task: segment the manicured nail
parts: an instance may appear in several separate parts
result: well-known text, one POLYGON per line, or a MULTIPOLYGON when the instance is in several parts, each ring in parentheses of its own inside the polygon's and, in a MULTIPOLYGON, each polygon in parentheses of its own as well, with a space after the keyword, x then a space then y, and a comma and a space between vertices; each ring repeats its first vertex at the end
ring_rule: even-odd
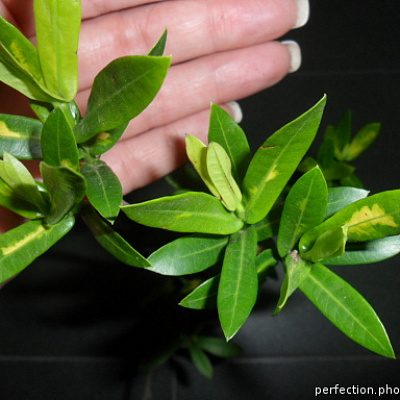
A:
POLYGON ((306 24, 309 18, 310 11, 309 0, 296 0, 297 6, 297 18, 295 23, 293 27, 293 29, 302 27, 306 24))
POLYGON ((285 40, 287 41, 282 41, 281 43, 286 46, 290 54, 290 58, 291 58, 289 70, 288 72, 291 73, 296 71, 300 68, 301 64, 302 57, 301 56, 301 50, 297 42, 292 40, 285 40))
POLYGON ((224 105, 230 109, 230 113, 235 121, 235 122, 239 123, 242 121, 243 117, 243 113, 241 108, 238 102, 234 101, 224 104, 224 105))

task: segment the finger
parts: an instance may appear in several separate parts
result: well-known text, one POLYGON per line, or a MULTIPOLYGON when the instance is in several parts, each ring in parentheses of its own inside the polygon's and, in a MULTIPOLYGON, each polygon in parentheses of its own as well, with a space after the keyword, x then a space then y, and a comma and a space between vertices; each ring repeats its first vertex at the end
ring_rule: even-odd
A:
POLYGON ((172 54, 174 64, 216 52, 221 52, 258 44, 278 38, 288 31, 295 24, 297 11, 296 1, 292 0, 217 0, 188 0, 186 1, 168 1, 151 4, 105 15, 88 21, 83 24, 80 38, 80 89, 88 88, 92 83, 95 74, 112 60, 123 55, 138 54, 147 54, 166 26, 169 33, 166 54, 172 54))
MULTIPOLYGON (((197 113, 207 108, 211 102, 222 104, 249 96, 276 83, 284 77, 290 69, 291 59, 288 47, 278 42, 269 42, 269 43, 205 57, 172 67, 161 90, 151 105, 141 114, 133 120, 123 137, 125 139, 139 134, 197 113)), ((78 96, 78 104, 82 109, 90 92, 86 91, 78 96)))

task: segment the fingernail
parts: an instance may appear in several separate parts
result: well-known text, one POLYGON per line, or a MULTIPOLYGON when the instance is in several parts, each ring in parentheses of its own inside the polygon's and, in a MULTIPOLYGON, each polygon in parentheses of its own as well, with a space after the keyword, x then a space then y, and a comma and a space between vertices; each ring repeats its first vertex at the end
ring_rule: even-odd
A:
POLYGON ((289 71, 287 72, 291 73, 296 71, 300 68, 301 64, 302 57, 301 56, 301 51, 300 47, 296 41, 290 40, 285 40, 287 41, 282 41, 281 43, 286 46, 290 54, 290 64, 289 71))
POLYGON ((243 117, 243 113, 241 108, 238 102, 234 101, 224 104, 230 109, 231 112, 230 113, 235 121, 235 122, 239 123, 242 121, 243 117))
POLYGON ((306 24, 309 18, 310 12, 309 0, 295 0, 297 4, 297 18, 295 24, 294 23, 293 29, 302 27, 306 24))

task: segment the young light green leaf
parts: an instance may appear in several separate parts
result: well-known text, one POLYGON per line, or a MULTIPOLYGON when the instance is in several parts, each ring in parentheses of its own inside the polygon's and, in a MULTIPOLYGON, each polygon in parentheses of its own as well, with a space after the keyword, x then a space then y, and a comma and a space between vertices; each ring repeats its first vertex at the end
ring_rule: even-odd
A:
POLYGON ((328 201, 325 219, 330 217, 338 212, 348 205, 354 202, 364 198, 368 196, 369 191, 363 189, 352 187, 333 187, 328 189, 328 201))
POLYGON ((239 356, 242 352, 242 348, 238 344, 230 342, 226 342, 224 339, 216 337, 202 337, 204 336, 196 338, 195 343, 198 347, 215 356, 223 358, 230 358, 239 356))
POLYGON ((117 259, 127 265, 142 268, 146 268, 151 266, 150 262, 136 250, 119 234, 107 223, 99 215, 92 207, 87 206, 82 208, 82 216, 84 221, 100 245, 117 259))
POLYGON ((243 183, 246 217, 246 222, 250 224, 257 223, 265 217, 275 202, 299 164, 314 139, 320 123, 324 106, 326 101, 325 95, 314 107, 292 122, 283 127, 270 137, 266 141, 256 153, 251 161, 243 183))
POLYGON ((109 220, 113 220, 118 216, 123 199, 123 193, 120 181, 108 165, 102 161, 98 160, 92 163, 87 163, 82 167, 81 172, 86 179, 87 186, 86 191, 86 195, 91 203, 103 217, 109 220))
POLYGON ((277 315, 283 308, 287 302, 288 299, 306 278, 310 272, 311 268, 310 264, 301 259, 296 251, 294 251, 285 258, 286 273, 284 281, 281 287, 279 300, 273 315, 277 315))
POLYGON ((213 368, 211 362, 209 358, 202 349, 198 347, 194 344, 193 343, 189 343, 188 348, 191 359, 194 365, 199 372, 208 378, 212 378, 213 372, 213 368))
POLYGON ((75 206, 81 202, 85 194, 86 188, 85 178, 79 173, 73 169, 67 166, 59 167, 54 167, 42 161, 40 168, 44 184, 48 190, 51 204, 49 213, 46 217, 46 222, 49 224, 55 224, 62 220, 75 206))
POLYGON ((298 240, 306 230, 318 225, 323 222, 326 211, 328 191, 325 179, 319 167, 316 167, 305 174, 294 184, 286 198, 282 214, 277 240, 277 246, 280 257, 285 257, 289 252, 293 251, 298 240))
POLYGON ((167 39, 168 32, 166 28, 163 33, 157 42, 148 54, 150 56, 163 56, 165 50, 167 39))
POLYGON ((228 242, 228 237, 212 236, 206 236, 195 235, 179 238, 165 245, 150 255, 148 259, 151 264, 147 269, 154 272, 165 275, 179 276, 184 275, 197 273, 203 271, 216 264, 220 258, 222 253, 228 242))
POLYGON ((37 46, 40 63, 46 86, 52 95, 67 102, 74 100, 78 87, 78 59, 77 55, 81 17, 81 4, 80 0, 34 0, 34 9, 37 46))
POLYGON ((373 143, 376 139, 379 133, 381 126, 379 123, 370 123, 362 128, 355 136, 349 144, 345 146, 342 153, 342 157, 344 161, 350 161, 356 158, 373 143))
POLYGON ((8 231, 0 236, 0 283, 1 283, 11 278, 20 272, 63 237, 74 225, 74 216, 69 216, 57 224, 50 226, 46 226, 39 220, 29 221, 13 229, 8 231))
POLYGON ((397 235, 379 239, 368 242, 356 243, 352 243, 347 246, 346 247, 345 253, 337 257, 325 259, 323 263, 330 265, 351 265, 366 264, 378 262, 394 256, 400 253, 400 235, 397 235))
POLYGON ((42 215, 46 214, 48 208, 41 194, 36 182, 26 167, 17 159, 8 153, 4 152, 2 161, 0 161, 0 177, 13 191, 13 195, 35 206, 35 207, 42 215))
POLYGON ((56 107, 49 115, 43 127, 41 142, 42 148, 43 160, 48 164, 54 167, 67 166, 75 170, 79 170, 79 160, 78 151, 70 121, 71 116, 66 113, 70 110, 67 110, 63 107, 56 107))
POLYGON ((220 279, 220 274, 208 279, 198 286, 178 304, 186 308, 194 309, 199 310, 207 309, 216 307, 217 300, 218 290, 220 279))
POLYGON ((224 148, 230 159, 232 164, 232 174, 237 183, 241 184, 250 161, 251 157, 251 151, 245 134, 241 127, 236 122, 224 109, 215 104, 211 104, 211 110, 208 137, 209 142, 216 142, 224 148))
POLYGON ((97 75, 94 82, 88 104, 88 110, 86 115, 76 127, 75 132, 78 143, 86 142, 96 134, 118 128, 125 124, 143 111, 151 102, 158 92, 165 78, 171 62, 171 57, 137 56, 128 56, 114 60, 97 75))
POLYGON ((194 136, 190 135, 186 135, 185 141, 186 147, 186 152, 189 159, 195 169, 209 190, 215 197, 219 198, 219 193, 217 189, 213 183, 209 174, 207 166, 207 147, 201 140, 194 136))
POLYGON ((2 151, 6 151, 18 159, 39 159, 42 157, 40 141, 43 124, 38 120, 22 116, 12 115, 0 114, 0 147, 2 151))
POLYGON ((226 249, 221 274, 217 298, 218 312, 221 325, 227 340, 230 340, 236 334, 247 319, 251 312, 256 301, 258 290, 258 281, 256 268, 257 236, 254 228, 250 227, 245 230, 240 231, 231 236, 229 243, 226 249))
POLYGON ((301 238, 299 247, 302 253, 306 252, 310 249, 317 238, 324 232, 332 228, 346 225, 348 228, 348 242, 368 241, 388 236, 400 234, 400 190, 394 190, 379 193, 369 197, 362 199, 350 204, 328 219, 318 226, 307 231, 301 238))
POLYGON ((227 209, 234 212, 240 205, 242 198, 241 192, 231 173, 231 163, 229 157, 222 146, 217 143, 213 142, 208 145, 206 159, 207 170, 213 184, 219 193, 219 197, 227 209))
POLYGON ((311 249, 306 252, 302 252, 301 255, 302 258, 313 262, 318 262, 328 258, 336 257, 342 255, 345 251, 345 247, 347 239, 348 228, 347 224, 343 226, 335 226, 325 231, 315 240, 314 244, 311 249))
POLYGON ((343 153, 346 146, 350 143, 351 137, 351 112, 347 111, 343 116, 339 123, 329 134, 330 134, 334 144, 334 153, 337 160, 344 161, 343 153))
POLYGON ((32 44, 17 28, 0 16, 0 81, 22 93, 29 98, 34 100, 51 102, 55 99, 48 94, 44 86, 44 82, 37 52, 36 48, 32 44))
POLYGON ((354 341, 366 348, 381 355, 392 358, 395 357, 389 338, 382 323, 369 303, 351 286, 345 281, 321 264, 315 264, 307 278, 300 284, 300 289, 319 310, 339 329, 354 341))
POLYGON ((212 196, 201 192, 190 192, 175 196, 171 196, 136 204, 129 205, 121 207, 122 211, 131 219, 139 223, 147 226, 180 232, 195 233, 206 233, 226 235, 239 231, 243 227, 243 222, 232 213, 228 211, 224 208, 219 200, 212 196))

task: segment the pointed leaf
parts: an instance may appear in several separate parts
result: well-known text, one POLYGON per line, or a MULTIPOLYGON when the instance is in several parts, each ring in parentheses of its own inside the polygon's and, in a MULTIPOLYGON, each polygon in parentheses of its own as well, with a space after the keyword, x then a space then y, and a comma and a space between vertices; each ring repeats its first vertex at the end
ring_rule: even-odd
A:
POLYGON ((197 235, 180 238, 172 242, 165 245, 150 255, 148 259, 151 264, 147 269, 154 272, 165 275, 179 276, 201 272, 216 264, 220 258, 222 253, 228 242, 228 237, 199 236, 197 235))
POLYGON ((117 259, 125 264, 136 267, 145 268, 151 266, 150 262, 131 246, 124 238, 111 228, 109 224, 105 222, 95 210, 88 206, 83 208, 82 215, 85 222, 99 244, 117 259))
POLYGON ((230 342, 226 342, 226 340, 220 338, 214 337, 198 337, 195 342, 196 345, 207 352, 215 356, 225 358, 230 358, 239 356, 242 352, 242 348, 238 345, 234 343, 230 342))
POLYGON ((166 197, 141 203, 121 207, 122 211, 131 219, 139 223, 147 226, 180 232, 206 233, 226 235, 236 232, 242 228, 243 222, 232 213, 228 211, 224 208, 219 200, 212 196, 204 193, 189 192, 181 195, 166 197))
POLYGON ((246 217, 246 222, 250 224, 258 222, 266 216, 292 175, 295 171, 315 137, 317 131, 321 120, 326 99, 324 96, 317 104, 304 114, 279 130, 268 139, 255 154, 250 164, 243 183, 246 217))
POLYGON ((382 323, 369 303, 351 286, 341 278, 321 264, 315 264, 307 278, 301 283, 300 288, 313 304, 340 330, 353 340, 368 349, 379 354, 387 357, 394 358, 394 353, 388 336, 382 323))
POLYGON ((18 159, 39 159, 42 157, 40 141, 43 124, 38 120, 22 116, 12 115, 0 114, 0 147, 2 151, 6 151, 18 159))
POLYGON ((43 128, 41 141, 42 147, 43 158, 46 163, 54 167, 64 166, 68 166, 75 170, 79 170, 79 160, 78 151, 70 120, 71 116, 65 113, 69 111, 61 107, 57 107, 51 112, 46 121, 43 128))
POLYGON ((308 251, 312 246, 315 240, 324 232, 332 228, 347 225, 348 229, 348 241, 369 241, 387 236, 400 234, 400 190, 393 190, 380 193, 374 195, 357 201, 347 206, 318 226, 307 231, 301 238, 299 247, 302 253, 308 251))
POLYGON ((83 143, 99 133, 120 127, 141 113, 152 101, 158 92, 165 78, 171 62, 170 57, 139 56, 128 56, 114 60, 97 75, 94 82, 88 104, 88 110, 86 115, 76 127, 75 132, 78 143, 83 143))
POLYGON ((163 33, 157 42, 148 54, 150 56, 163 56, 165 50, 168 32, 166 28, 163 33))
POLYGON ((77 55, 81 17, 81 4, 80 0, 34 0, 34 8, 37 44, 40 63, 45 81, 46 86, 50 93, 54 94, 56 97, 68 102, 73 100, 76 94, 78 87, 78 60, 77 55))
POLYGON ((55 224, 64 218, 75 206, 81 202, 85 194, 86 188, 86 183, 84 177, 76 171, 68 167, 53 167, 42 161, 40 168, 44 184, 49 191, 51 204, 50 211, 46 218, 46 222, 49 224, 55 224))
POLYGON ((33 221, 29 221, 13 229, 8 231, 0 236, 0 283, 3 282, 19 273, 37 258, 51 247, 69 231, 74 226, 74 216, 69 216, 57 224, 47 227, 39 220, 33 221))
POLYGON ((191 359, 194 365, 199 372, 208 378, 211 378, 213 374, 213 368, 211 362, 209 358, 204 352, 204 351, 195 345, 193 344, 189 344, 188 348, 191 359))
POLYGON ((92 163, 86 163, 81 170, 81 172, 86 179, 87 186, 86 191, 86 195, 91 203, 104 218, 112 220, 117 217, 121 206, 123 193, 121 184, 118 178, 107 164, 99 160, 92 163))
POLYGON ((344 115, 339 123, 333 130, 331 133, 334 144, 334 150, 335 156, 338 160, 343 161, 344 159, 343 153, 346 146, 350 143, 351 137, 351 118, 352 120, 351 112, 347 111, 344 115))
POLYGON ((356 201, 364 198, 368 196, 369 191, 363 189, 352 187, 334 187, 328 189, 328 203, 325 218, 328 218, 335 214, 341 210, 348 205, 356 201))
POLYGON ((322 223, 326 212, 327 199, 328 193, 326 182, 320 169, 317 167, 302 176, 293 186, 286 198, 282 214, 277 241, 277 245, 280 257, 284 257, 295 248, 296 243, 303 233, 307 230, 322 223))
POLYGON ((216 188, 219 194, 221 200, 228 210, 235 211, 240 204, 242 197, 241 192, 231 173, 231 162, 223 147, 216 143, 210 143, 207 150, 206 161, 208 173, 213 184, 216 188))
POLYGON ((220 274, 205 281, 197 287, 178 304, 186 308, 201 310, 211 308, 215 308, 216 304, 217 297, 219 284, 220 280, 220 274))
POLYGON ((236 180, 240 185, 243 179, 251 158, 251 151, 245 134, 242 129, 230 115, 223 109, 215 104, 212 104, 211 111, 208 138, 209 142, 216 142, 224 148, 230 159, 232 164, 232 173, 235 180, 236 180))
POLYGON ((234 336, 245 322, 250 314, 256 301, 258 290, 258 281, 256 267, 255 268, 257 245, 257 235, 254 229, 249 228, 232 235, 226 250, 222 268, 217 300, 219 317, 226 339, 229 340, 234 336))

